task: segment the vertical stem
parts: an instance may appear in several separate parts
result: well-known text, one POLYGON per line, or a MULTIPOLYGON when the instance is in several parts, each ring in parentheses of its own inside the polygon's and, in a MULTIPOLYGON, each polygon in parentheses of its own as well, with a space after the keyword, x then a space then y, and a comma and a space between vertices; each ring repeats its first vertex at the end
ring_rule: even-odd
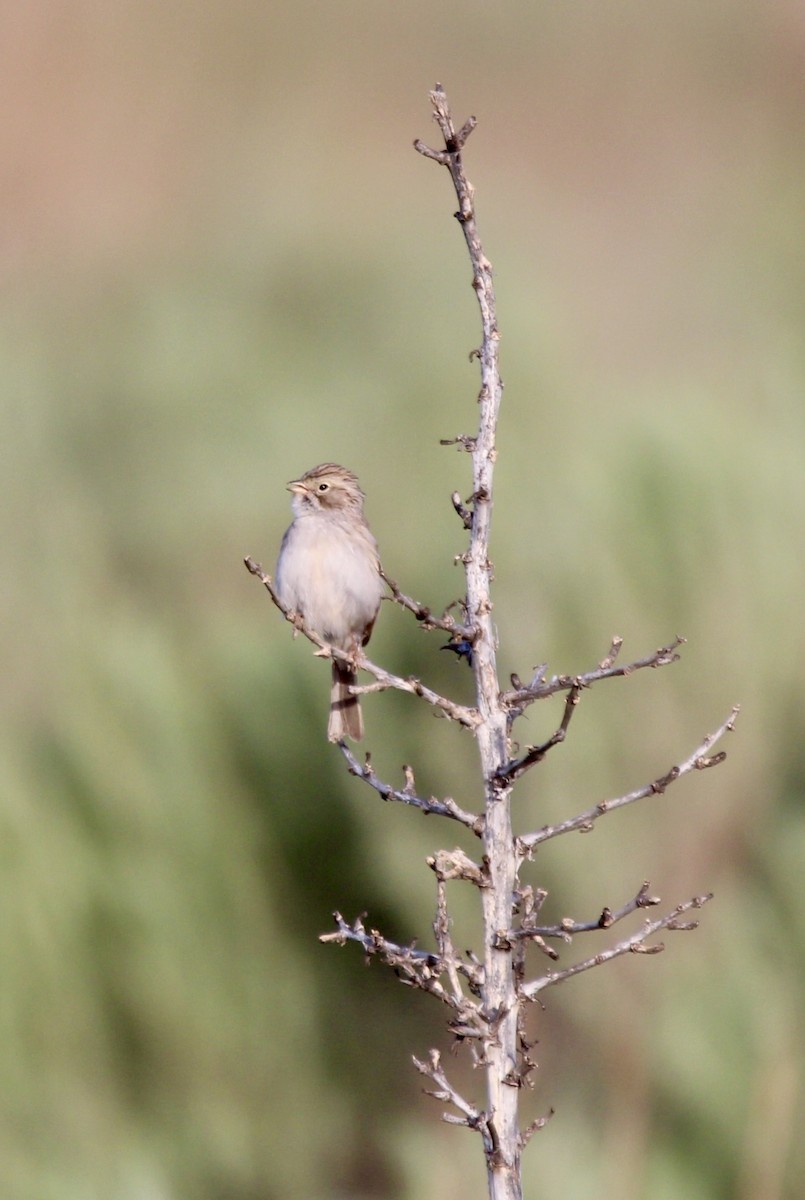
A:
POLYGON ((496 427, 503 387, 499 371, 499 344, 492 270, 479 239, 474 210, 474 190, 465 175, 460 152, 475 124, 474 117, 456 132, 445 95, 439 84, 431 94, 435 118, 445 139, 445 151, 438 157, 450 171, 459 203, 458 219, 463 230, 473 268, 473 284, 481 311, 482 343, 480 350, 481 389, 479 397, 479 426, 472 450, 473 470, 472 522, 470 546, 464 558, 467 584, 468 624, 476 629, 473 664, 481 722, 476 731, 484 782, 485 806, 484 844, 491 886, 482 890, 485 952, 482 1002, 491 1030, 485 1049, 487 1080, 487 1165, 490 1200, 521 1200, 518 1064, 518 1003, 512 948, 500 935, 513 926, 513 898, 517 873, 511 822, 510 786, 501 786, 495 776, 507 759, 507 717, 500 700, 490 585, 489 539, 491 526, 496 427))
MULTIPOLYGON (((497 713, 491 712, 479 730, 479 749, 486 782, 485 827, 484 839, 491 886, 482 891, 485 944, 483 1002, 493 1035, 486 1046, 487 1070, 488 1118, 494 1153, 487 1155, 490 1200, 521 1200, 520 1164, 518 1062, 517 1057, 518 1008, 513 967, 513 954, 509 943, 499 941, 498 935, 512 927, 512 898, 516 881, 515 861, 513 852, 509 791, 500 794, 490 783, 490 766, 499 760, 500 727, 497 713)), ((481 686, 479 681, 478 695, 480 704, 481 686)))

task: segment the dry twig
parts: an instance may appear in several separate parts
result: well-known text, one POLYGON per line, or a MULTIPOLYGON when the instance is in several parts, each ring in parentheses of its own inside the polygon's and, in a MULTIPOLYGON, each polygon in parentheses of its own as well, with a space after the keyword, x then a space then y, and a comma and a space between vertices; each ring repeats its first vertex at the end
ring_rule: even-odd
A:
POLYGON ((519 717, 527 705, 537 700, 546 698, 560 691, 586 688, 604 679, 628 676, 640 669, 657 668, 677 662, 680 657, 676 650, 686 642, 684 638, 677 636, 671 643, 642 658, 620 666, 613 665, 622 644, 622 638, 614 638, 610 651, 597 668, 577 676, 562 675, 553 677, 549 682, 544 680, 545 664, 540 666, 527 686, 518 686, 501 694, 501 701, 519 717))
POLYGON ((396 788, 379 779, 372 768, 370 754, 366 755, 362 766, 345 741, 341 740, 338 745, 346 761, 351 774, 365 781, 385 800, 393 800, 419 809, 426 814, 445 816, 457 821, 473 831, 479 837, 483 828, 483 816, 465 811, 450 797, 440 799, 418 795, 414 789, 414 778, 412 769, 408 767, 404 768, 407 778, 404 788, 396 788))
POLYGON ((456 1017, 450 1024, 451 1031, 463 1038, 488 1036, 487 1024, 479 1004, 465 997, 455 982, 458 975, 464 976, 475 991, 481 988, 480 968, 471 958, 452 953, 450 958, 446 954, 420 950, 414 944, 401 945, 386 938, 376 930, 367 930, 360 916, 350 925, 339 912, 334 912, 337 931, 319 935, 320 942, 344 945, 348 940, 360 944, 368 958, 377 957, 393 969, 403 983, 416 987, 433 995, 455 1011, 456 1017), (445 973, 451 982, 453 990, 446 990, 440 980, 445 973))
POLYGON ((646 921, 642 929, 596 955, 558 971, 553 971, 527 983, 521 989, 522 998, 533 1001, 544 990, 583 972, 628 953, 657 954, 664 950, 664 943, 647 944, 650 938, 660 930, 679 931, 690 931, 698 928, 698 920, 681 921, 679 917, 691 910, 698 910, 713 898, 711 892, 678 905, 669 914, 652 921, 646 921))
POLYGON ((725 751, 710 757, 710 751, 725 733, 733 730, 741 706, 735 706, 724 722, 712 733, 707 736, 687 759, 671 768, 666 774, 646 785, 619 797, 602 801, 573 817, 517 838, 517 843, 523 856, 529 855, 536 846, 553 838, 572 831, 589 832, 598 819, 610 812, 650 796, 663 794, 668 787, 693 770, 703 770, 721 764, 726 756, 725 751))

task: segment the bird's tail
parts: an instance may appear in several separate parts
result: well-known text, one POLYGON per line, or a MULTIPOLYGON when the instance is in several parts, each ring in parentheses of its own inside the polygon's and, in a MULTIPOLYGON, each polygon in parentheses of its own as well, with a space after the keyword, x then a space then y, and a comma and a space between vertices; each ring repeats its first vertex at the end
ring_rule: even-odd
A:
POLYGON ((344 664, 333 660, 332 665, 332 680, 330 710, 328 728, 328 739, 334 743, 346 737, 359 742, 364 734, 362 713, 358 697, 351 694, 349 689, 357 682, 356 673, 344 664))

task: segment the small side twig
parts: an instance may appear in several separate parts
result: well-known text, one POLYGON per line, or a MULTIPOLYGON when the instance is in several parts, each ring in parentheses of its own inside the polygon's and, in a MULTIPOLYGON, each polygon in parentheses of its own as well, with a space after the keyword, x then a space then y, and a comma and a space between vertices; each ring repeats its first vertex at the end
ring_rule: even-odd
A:
POLYGON ((662 794, 672 784, 693 770, 703 770, 723 763, 727 753, 723 751, 711 756, 709 752, 725 733, 733 730, 741 706, 735 706, 725 721, 712 733, 708 735, 684 762, 674 766, 664 775, 648 784, 631 792, 616 798, 603 801, 567 820, 546 826, 535 832, 519 836, 516 840, 521 856, 528 856, 536 846, 553 838, 572 831, 588 832, 599 818, 610 812, 652 795, 662 794))
POLYGON ((468 1102, 453 1086, 447 1078, 442 1068, 439 1052, 433 1048, 429 1055, 429 1061, 425 1063, 412 1055, 412 1060, 417 1070, 432 1081, 436 1086, 436 1090, 425 1089, 425 1093, 444 1103, 448 1103, 458 1110, 459 1115, 444 1113, 441 1118, 449 1124, 462 1125, 481 1133, 485 1151, 488 1155, 495 1152, 495 1138, 490 1130, 487 1114, 468 1102))
POLYGON ((456 1019, 450 1022, 451 1031, 464 1038, 482 1038, 487 1036, 488 1029, 479 1004, 463 995, 460 989, 447 990, 441 982, 441 976, 445 973, 452 982, 459 975, 463 975, 474 988, 480 987, 478 964, 455 953, 448 963, 446 955, 418 949, 414 944, 402 945, 389 940, 376 930, 367 930, 361 917, 349 924, 338 911, 333 915, 337 926, 335 931, 319 935, 319 942, 343 945, 348 941, 356 942, 362 947, 368 959, 377 957, 394 970, 401 982, 420 989, 436 997, 456 1013, 456 1019))
POLYGON ((417 601, 403 592, 392 578, 381 569, 381 575, 390 590, 392 599, 403 608, 411 613, 425 630, 442 630, 456 637, 472 640, 476 634, 471 626, 458 621, 451 615, 450 610, 461 602, 453 602, 443 613, 441 617, 436 616, 429 607, 417 601))
POLYGON ((506 932, 505 937, 511 941, 534 939, 547 937, 556 938, 570 944, 575 934, 609 929, 632 913, 645 908, 654 907, 660 903, 660 897, 649 894, 650 885, 649 881, 644 881, 636 895, 615 911, 606 906, 599 916, 589 921, 577 921, 570 918, 563 918, 560 922, 548 925, 540 925, 524 919, 522 927, 506 932))
POLYGON ((379 779, 372 766, 370 755, 367 754, 362 765, 344 740, 337 743, 346 761, 350 774, 368 783, 384 800, 397 802, 418 808, 427 815, 437 815, 450 818, 465 826, 478 836, 482 835, 484 818, 482 814, 475 814, 462 809, 450 796, 439 799, 433 796, 427 797, 417 794, 412 769, 405 766, 406 782, 404 788, 397 788, 379 779))
MULTIPOLYGON (((433 925, 434 934, 439 953, 446 965, 446 971, 452 987, 454 999, 459 1005, 466 999, 456 965, 458 959, 452 939, 450 918, 448 913, 445 876, 437 872, 437 907, 433 925)), ((429 860, 429 865, 433 865, 433 860, 429 860)))
POLYGON ((472 511, 465 506, 458 491, 454 491, 451 495, 451 502, 465 529, 472 530, 473 516, 472 511))
POLYGON ((526 1000, 534 1000, 540 992, 565 980, 628 953, 656 954, 664 951, 664 943, 647 944, 650 938, 660 930, 679 931, 690 931, 698 927, 698 920, 681 921, 680 917, 688 911, 700 909, 713 898, 711 892, 678 905, 668 914, 655 920, 646 922, 642 929, 598 954, 559 971, 551 971, 536 979, 524 984, 520 989, 521 996, 526 1000))
POLYGON ((562 720, 559 726, 547 741, 541 745, 528 747, 525 754, 518 759, 509 761, 496 774, 495 778, 504 784, 511 784, 530 768, 542 760, 550 749, 564 741, 573 714, 581 696, 582 687, 580 683, 571 688, 567 696, 562 720))
POLYGON ((528 704, 559 692, 577 688, 585 688, 604 679, 627 676, 640 669, 657 668, 677 662, 681 656, 675 651, 685 643, 685 638, 677 636, 671 643, 642 658, 623 665, 613 665, 623 639, 614 638, 610 652, 594 670, 575 676, 563 675, 554 677, 546 681, 544 677, 545 666, 539 667, 530 684, 514 688, 501 694, 501 702, 510 709, 518 709, 518 717, 528 704))
POLYGON ((534 1120, 522 1130, 520 1137, 520 1146, 522 1150, 527 1146, 534 1134, 542 1129, 554 1115, 555 1111, 552 1107, 548 1113, 534 1120))
MULTIPOLYGON (((456 445, 461 450, 470 453, 474 452, 477 442, 477 437, 473 435, 460 434, 455 437, 451 438, 440 439, 439 445, 444 446, 456 445)), ((470 357, 471 361, 474 357, 480 358, 480 351, 476 349, 471 352, 470 357)))
POLYGON ((479 864, 475 862, 460 848, 456 847, 452 851, 440 850, 426 860, 427 864, 434 872, 440 882, 463 880, 471 883, 480 888, 487 887, 489 882, 486 864, 479 864))

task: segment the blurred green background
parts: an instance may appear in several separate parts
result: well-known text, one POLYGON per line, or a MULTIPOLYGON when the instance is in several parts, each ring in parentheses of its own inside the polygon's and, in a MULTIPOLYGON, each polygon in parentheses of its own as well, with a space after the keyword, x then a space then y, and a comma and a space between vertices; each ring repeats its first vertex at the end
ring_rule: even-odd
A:
MULTIPOLYGON (((447 174, 412 151, 413 137, 435 138, 426 91, 441 79, 459 119, 480 118, 466 155, 486 249, 496 268, 505 382, 493 545, 502 678, 546 660, 556 673, 591 668, 618 632, 632 658, 684 633, 683 662, 585 694, 568 740, 517 791, 516 822, 523 831, 644 783, 684 756, 741 701, 727 764, 541 851, 527 878, 551 890, 546 915, 586 918, 631 896, 645 877, 669 904, 713 888, 698 934, 672 935, 662 957, 621 961, 550 992, 532 1019, 540 1068, 525 1118, 558 1109, 526 1154, 526 1195, 646 1200, 795 1200, 803 1177, 802 1011, 805 996, 803 662, 805 374, 805 12, 798 0, 423 2, 37 0, 2 6, 2 535, 2 742, 0 746, 0 1194, 13 1200, 461 1200, 486 1194, 480 1148, 466 1131, 445 1127, 409 1059, 445 1042, 442 1012, 356 952, 317 944, 334 908, 429 945, 434 885, 424 856, 468 840, 451 826, 379 802, 325 742, 327 668, 291 635, 240 560, 247 552, 271 566, 290 512, 284 482, 322 459, 342 461, 359 473, 388 572, 436 607, 459 595, 462 537, 448 495, 469 490, 468 460, 437 441, 475 427, 478 319, 447 174)), ((472 741, 406 696, 367 699, 368 748, 387 779, 413 762, 421 789, 478 804, 472 741)), ((468 699, 470 675, 400 613, 384 608, 372 646, 374 658, 468 699)), ((539 741, 560 718, 560 700, 533 710, 519 737, 539 741)), ((475 895, 453 895, 458 942, 476 940, 475 895)), ((481 1085, 459 1058, 450 1066, 468 1092, 481 1085)))

